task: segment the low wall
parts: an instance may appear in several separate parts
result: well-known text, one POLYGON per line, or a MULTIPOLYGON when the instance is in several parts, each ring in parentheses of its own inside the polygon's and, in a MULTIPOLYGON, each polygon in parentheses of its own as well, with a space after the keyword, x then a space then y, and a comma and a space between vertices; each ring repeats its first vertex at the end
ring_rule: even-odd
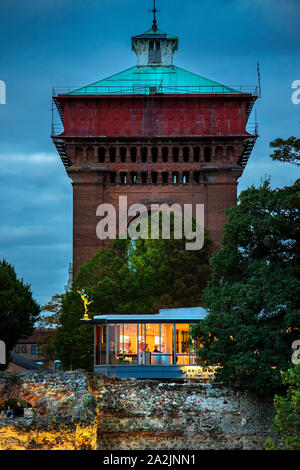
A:
POLYGON ((3 373, 0 377, 0 404, 9 398, 23 399, 30 402, 36 412, 36 417, 23 419, 17 418, 12 420, 5 418, 0 421, 0 449, 92 449, 96 450, 161 449, 264 449, 264 440, 272 435, 271 429, 274 412, 271 399, 261 399, 223 387, 196 382, 175 383, 150 380, 116 379, 75 371, 75 372, 54 374, 30 373, 11 374, 3 373))
POLYGON ((272 399, 259 399, 248 394, 233 391, 227 388, 209 384, 197 383, 160 383, 156 381, 148 381, 107 379, 102 377, 94 380, 94 395, 99 416, 97 445, 99 449, 115 450, 120 449, 185 449, 189 450, 208 449, 264 449, 264 440, 272 435, 273 408, 272 399))

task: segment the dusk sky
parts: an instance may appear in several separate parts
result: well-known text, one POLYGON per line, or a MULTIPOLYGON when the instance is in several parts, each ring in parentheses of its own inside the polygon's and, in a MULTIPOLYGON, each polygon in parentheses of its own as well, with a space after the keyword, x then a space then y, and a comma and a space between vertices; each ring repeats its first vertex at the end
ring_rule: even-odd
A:
MULTIPOLYGON (((83 86, 136 65, 136 57, 130 46, 130 37, 144 32, 151 27, 152 17, 148 10, 152 8, 152 0, 0 0, 0 80, 5 81, 7 89, 6 105, 0 103, 0 132, 1 186, 0 199, 2 218, 0 236, 0 256, 15 266, 18 275, 31 284, 34 296, 43 305, 55 294, 63 292, 68 276, 67 267, 72 258, 72 186, 51 139, 51 95, 53 86, 83 86)), ((292 82, 300 79, 300 41, 299 26, 300 0, 176 0, 158 0, 158 27, 169 34, 179 35, 179 48, 173 60, 176 65, 226 85, 256 86, 257 82, 256 62, 261 62, 262 97, 256 105, 260 136, 237 188, 241 191, 252 184, 257 185, 270 175, 272 187, 290 185, 299 175, 295 166, 273 162, 270 158, 269 142, 278 137, 299 136, 300 106, 292 103, 292 82)), ((253 112, 249 122, 255 121, 253 112)))

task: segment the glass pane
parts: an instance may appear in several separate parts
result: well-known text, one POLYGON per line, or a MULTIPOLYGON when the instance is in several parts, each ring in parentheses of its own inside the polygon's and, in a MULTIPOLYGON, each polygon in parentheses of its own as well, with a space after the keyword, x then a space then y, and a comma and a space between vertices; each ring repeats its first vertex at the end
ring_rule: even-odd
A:
POLYGON ((150 355, 146 337, 146 325, 144 324, 139 324, 138 327, 138 363, 141 365, 150 365, 150 355))
POLYGON ((109 364, 114 365, 120 364, 119 354, 120 350, 120 333, 121 325, 116 324, 113 324, 109 325, 109 364))
POLYGON ((160 359, 161 365, 170 365, 174 363, 174 346, 173 348, 174 340, 174 325, 172 324, 161 324, 161 349, 160 347, 161 354, 160 359))
POLYGON ((100 365, 100 330, 101 326, 97 325, 95 327, 95 365, 100 365))
POLYGON ((188 340, 189 338, 189 324, 176 324, 175 340, 176 342, 176 358, 175 360, 177 365, 188 365, 189 363, 189 344, 188 340))
POLYGON ((138 365, 137 346, 137 324, 123 324, 123 330, 121 340, 121 344, 123 351, 123 359, 122 363, 126 365, 138 365))
MULTIPOLYGON (((196 347, 196 345, 195 340, 190 338, 190 364, 193 365, 197 364, 196 347)), ((194 325, 190 325, 190 330, 191 328, 194 325)))
POLYGON ((146 364, 157 365, 161 365, 161 346, 162 340, 161 342, 160 324, 146 324, 146 345, 145 360, 144 358, 146 364))

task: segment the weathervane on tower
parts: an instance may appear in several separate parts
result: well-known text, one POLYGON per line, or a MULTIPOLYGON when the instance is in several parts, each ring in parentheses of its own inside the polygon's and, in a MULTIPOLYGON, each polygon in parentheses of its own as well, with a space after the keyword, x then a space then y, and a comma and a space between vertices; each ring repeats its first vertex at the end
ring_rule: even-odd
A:
POLYGON ((148 11, 153 13, 153 23, 152 28, 155 32, 157 30, 156 13, 161 11, 157 9, 156 8, 156 0, 153 0, 153 9, 148 11))

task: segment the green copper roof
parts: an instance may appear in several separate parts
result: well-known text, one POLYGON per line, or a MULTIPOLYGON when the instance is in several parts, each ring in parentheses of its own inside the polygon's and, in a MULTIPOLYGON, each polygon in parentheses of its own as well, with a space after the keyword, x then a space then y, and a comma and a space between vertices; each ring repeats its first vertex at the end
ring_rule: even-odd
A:
POLYGON ((148 66, 138 67, 136 66, 82 88, 70 92, 69 95, 117 95, 121 94, 126 95, 149 94, 153 93, 176 94, 239 94, 240 92, 224 85, 178 67, 174 66, 165 67, 161 66, 148 66))
POLYGON ((173 39, 178 40, 178 37, 176 36, 167 34, 161 30, 157 29, 155 30, 152 28, 142 34, 132 37, 132 39, 144 39, 142 38, 149 39, 161 38, 164 39, 173 39))

